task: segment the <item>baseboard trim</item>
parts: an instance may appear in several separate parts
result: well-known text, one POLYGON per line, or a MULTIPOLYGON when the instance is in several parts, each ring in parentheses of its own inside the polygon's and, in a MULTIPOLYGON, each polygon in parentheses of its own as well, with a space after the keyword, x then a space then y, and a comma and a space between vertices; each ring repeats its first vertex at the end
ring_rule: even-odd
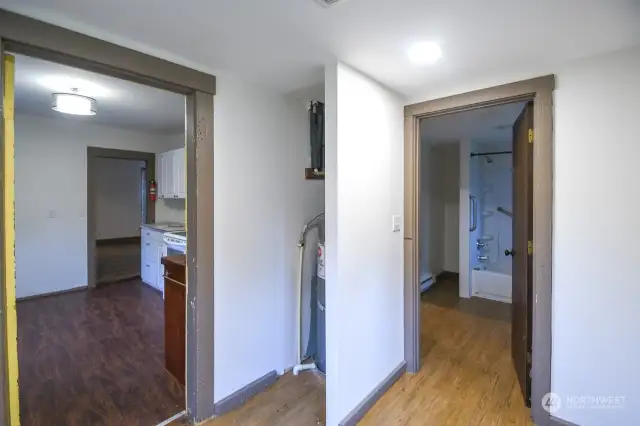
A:
POLYGON ((339 426, 355 426, 366 414, 373 406, 406 371, 406 362, 404 361, 399 365, 355 408, 339 423, 339 426))
POLYGON ((16 302, 23 302, 37 299, 50 297, 57 296, 65 294, 70 293, 86 290, 88 289, 88 286, 84 285, 86 286, 82 286, 64 290, 41 294, 16 298, 16 302))
POLYGON ((579 426, 575 424, 559 418, 552 416, 550 416, 550 423, 549 421, 550 426, 579 426))
POLYGON ((215 404, 214 411, 216 416, 220 416, 229 412, 241 406, 249 399, 275 383, 278 379, 278 373, 274 370, 254 381, 215 404))

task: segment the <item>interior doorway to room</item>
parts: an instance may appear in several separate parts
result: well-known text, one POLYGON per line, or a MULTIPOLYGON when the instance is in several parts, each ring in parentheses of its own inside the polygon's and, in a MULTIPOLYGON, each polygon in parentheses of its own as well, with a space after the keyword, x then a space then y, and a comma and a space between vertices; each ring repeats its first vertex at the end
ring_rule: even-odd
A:
MULTIPOLYGON (((179 323, 187 330, 184 351, 187 379, 185 384, 186 408, 168 420, 185 418, 190 422, 210 417, 214 414, 213 393, 213 338, 214 316, 210 301, 213 297, 213 223, 213 100, 216 89, 215 76, 197 71, 168 61, 27 17, 0 10, 0 49, 3 104, 2 159, 1 167, 3 188, 1 193, 3 213, 0 235, 2 240, 0 263, 3 284, 0 288, 0 299, 4 304, 0 310, 0 350, 0 365, 4 366, 0 390, 3 394, 1 411, 11 426, 20 425, 20 378, 18 360, 15 272, 15 234, 13 225, 16 218, 14 205, 15 89, 15 64, 13 56, 4 53, 9 51, 42 59, 158 89, 182 96, 182 120, 186 146, 184 150, 185 188, 189 195, 185 205, 189 221, 187 231, 178 236, 179 245, 187 249, 189 284, 184 288, 186 320, 179 323), (199 377, 211 380, 195 380, 199 377)), ((175 160, 178 156, 173 154, 161 156, 163 165, 175 160)))
POLYGON ((184 274, 186 238, 179 256, 183 270, 178 288, 165 289, 165 233, 185 231, 185 195, 173 192, 170 199, 154 197, 147 189, 162 180, 161 193, 174 183, 160 179, 168 165, 155 166, 169 152, 180 167, 171 175, 184 184, 185 96, 15 53, 11 57, 14 74, 15 270, 20 410, 22 424, 157 424, 185 410, 185 304, 186 282, 184 274), (144 237, 153 230, 156 241, 144 237))
MULTIPOLYGON (((501 416, 500 410, 511 407, 514 411, 508 414, 526 424, 530 423, 527 405, 531 406, 530 414, 535 422, 545 422, 549 415, 541 404, 543 395, 550 391, 551 321, 551 282, 550 278, 551 228, 551 97, 554 77, 544 77, 405 107, 405 194, 407 222, 405 231, 406 303, 405 353, 409 372, 418 372, 439 370, 450 373, 468 383, 464 388, 441 386, 430 391, 433 395, 450 393, 464 405, 464 412, 473 413, 474 400, 469 393, 464 399, 457 398, 458 391, 493 395, 488 415, 501 416), (437 213, 456 200, 455 195, 441 196, 449 191, 438 187, 437 180, 446 185, 446 174, 437 175, 440 163, 447 170, 459 170, 453 174, 452 193, 458 192, 457 204, 448 210, 457 213, 458 236, 446 226, 447 214, 437 213), (458 271, 442 271, 444 251, 458 255, 458 271), (503 277, 510 282, 510 293, 503 282, 498 284, 491 268, 509 268, 514 272, 503 277), (482 387, 491 381, 482 380, 483 374, 501 378, 499 389, 482 387), (473 117, 486 125, 475 134, 464 126, 474 122, 473 117), (493 139, 499 131, 504 131, 512 147, 493 139), (456 359, 459 371, 440 367, 456 359), (491 124, 485 120, 492 114, 503 118, 491 124), (486 273, 484 285, 474 276, 486 273), (445 250, 444 240, 456 249, 445 250), (444 128, 453 129, 448 136, 441 132, 444 128), (442 229, 449 237, 437 236, 442 229), (454 151, 449 156, 439 150, 454 151), (487 169, 482 176, 482 161, 487 169), (437 223, 443 215, 446 222, 437 223), (438 279, 440 270, 446 274, 438 279), (454 146, 437 147, 448 143, 454 146)), ((476 401, 476 408, 486 412, 486 402, 476 401)))
MULTIPOLYGON (((498 418, 508 415, 524 423, 529 418, 524 404, 529 405, 530 387, 528 379, 530 367, 526 363, 530 349, 531 323, 527 307, 531 284, 530 277, 518 269, 523 260, 527 266, 527 246, 531 205, 530 178, 531 154, 527 137, 530 122, 527 103, 519 102, 425 119, 420 122, 421 147, 420 213, 419 224, 421 241, 420 267, 422 343, 424 363, 435 369, 444 368, 454 359, 460 362, 459 367, 450 371, 450 381, 468 380, 478 389, 490 388, 496 375, 507 384, 496 388, 491 392, 479 392, 476 398, 490 399, 486 416, 498 418), (524 400, 519 404, 503 404, 512 399, 511 390, 520 382, 524 400), (511 303, 512 292, 518 303, 511 303), (518 272, 512 277, 511 270, 518 272)), ((468 404, 475 404, 472 396, 452 411, 469 410, 468 404)))

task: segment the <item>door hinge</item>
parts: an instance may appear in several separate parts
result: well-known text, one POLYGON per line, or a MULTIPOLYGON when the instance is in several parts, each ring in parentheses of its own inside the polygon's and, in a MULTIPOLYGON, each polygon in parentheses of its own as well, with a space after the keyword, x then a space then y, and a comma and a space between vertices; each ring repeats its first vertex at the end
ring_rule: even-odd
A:
POLYGON ((534 136, 533 129, 529 129, 528 132, 528 141, 530 144, 533 143, 534 136))
POLYGON ((527 252, 528 250, 528 255, 532 255, 533 253, 533 244, 531 240, 528 241, 528 245, 527 252))

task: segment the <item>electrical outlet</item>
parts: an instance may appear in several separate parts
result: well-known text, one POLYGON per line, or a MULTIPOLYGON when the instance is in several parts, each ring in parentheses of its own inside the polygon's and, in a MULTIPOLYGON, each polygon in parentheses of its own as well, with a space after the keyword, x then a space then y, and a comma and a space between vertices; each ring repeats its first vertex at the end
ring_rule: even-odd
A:
POLYGON ((401 228, 401 219, 400 215, 393 215, 392 218, 392 232, 400 232, 401 228))

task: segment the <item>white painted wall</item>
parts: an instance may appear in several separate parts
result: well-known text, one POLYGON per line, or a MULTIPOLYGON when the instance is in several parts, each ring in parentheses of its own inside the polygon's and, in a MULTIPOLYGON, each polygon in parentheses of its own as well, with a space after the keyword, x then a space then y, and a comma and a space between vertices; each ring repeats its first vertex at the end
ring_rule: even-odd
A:
POLYGON ((142 176, 142 169, 146 166, 144 161, 107 158, 97 158, 95 164, 95 168, 89 172, 95 175, 96 229, 96 239, 107 239, 133 237, 140 236, 140 226, 142 222, 142 194, 141 190, 142 176))
POLYGON ((86 195, 87 175, 86 156, 87 146, 154 152, 171 149, 170 142, 161 136, 95 125, 67 119, 52 119, 28 116, 18 114, 16 118, 15 155, 16 219, 16 292, 17 298, 69 289, 87 285, 87 238, 86 233, 87 199, 86 195))
POLYGON ((185 223, 185 213, 186 199, 156 199, 156 215, 155 220, 157 223, 168 222, 176 222, 185 223))
POLYGON ((447 143, 433 144, 428 141, 422 141, 421 158, 422 162, 421 177, 422 181, 420 201, 421 205, 420 217, 421 225, 421 282, 429 273, 436 275, 444 271, 459 272, 459 171, 460 167, 459 150, 459 143, 447 143))
MULTIPOLYGON (((554 102, 554 130, 553 299, 553 320, 552 391, 563 397, 563 407, 554 415, 582 426, 636 426, 640 417, 640 369, 636 366, 640 355, 640 338, 638 302, 640 295, 637 266, 640 253, 637 237, 640 233, 640 222, 637 217, 640 188, 637 184, 637 164, 640 157, 637 123, 640 112, 640 46, 571 63, 556 70, 556 88, 554 102), (571 408, 567 397, 623 397, 622 408, 571 408)), ((491 79, 459 87, 443 87, 441 91, 415 100, 421 101, 514 81, 535 75, 521 74, 517 75, 494 75, 491 79)))
POLYGON ((469 231, 472 223, 470 201, 470 196, 478 192, 477 181, 470 178, 475 174, 476 167, 472 167, 470 159, 470 154, 472 151, 472 142, 468 139, 462 139, 459 143, 459 205, 464 207, 459 210, 459 233, 458 238, 460 251, 458 260, 459 268, 459 296, 463 298, 470 298, 472 293, 471 284, 471 269, 473 268, 475 260, 469 250, 470 245, 475 243, 476 239, 480 236, 482 232, 480 222, 473 233, 469 231))
POLYGON ((460 162, 459 155, 460 147, 458 143, 446 144, 441 146, 440 162, 442 171, 440 182, 442 193, 442 199, 444 210, 444 249, 443 268, 445 271, 458 272, 459 266, 459 190, 459 176, 460 162))
POLYGON ((555 122, 553 291, 553 334, 552 391, 565 396, 624 396, 626 401, 622 409, 573 409, 565 406, 557 415, 583 426, 636 426, 640 418, 640 372, 637 361, 640 357, 639 303, 640 297, 638 274, 640 223, 638 216, 640 189, 637 172, 640 147, 638 120, 640 116, 640 48, 580 61, 558 71, 555 98, 555 122))
POLYGON ((404 361, 403 315, 403 232, 392 233, 392 214, 403 214, 403 104, 396 95, 369 78, 341 63, 327 65, 325 81, 328 116, 326 140, 327 174, 330 178, 326 183, 327 227, 326 246, 327 256, 327 425, 335 426, 404 361))
POLYGON ((215 240, 215 400, 219 401, 273 370, 281 373, 295 364, 295 323, 296 315, 295 294, 298 260, 297 242, 304 223, 324 208, 324 182, 303 180, 307 162, 309 135, 306 100, 287 98, 224 75, 218 75, 215 101, 214 214, 215 240))

